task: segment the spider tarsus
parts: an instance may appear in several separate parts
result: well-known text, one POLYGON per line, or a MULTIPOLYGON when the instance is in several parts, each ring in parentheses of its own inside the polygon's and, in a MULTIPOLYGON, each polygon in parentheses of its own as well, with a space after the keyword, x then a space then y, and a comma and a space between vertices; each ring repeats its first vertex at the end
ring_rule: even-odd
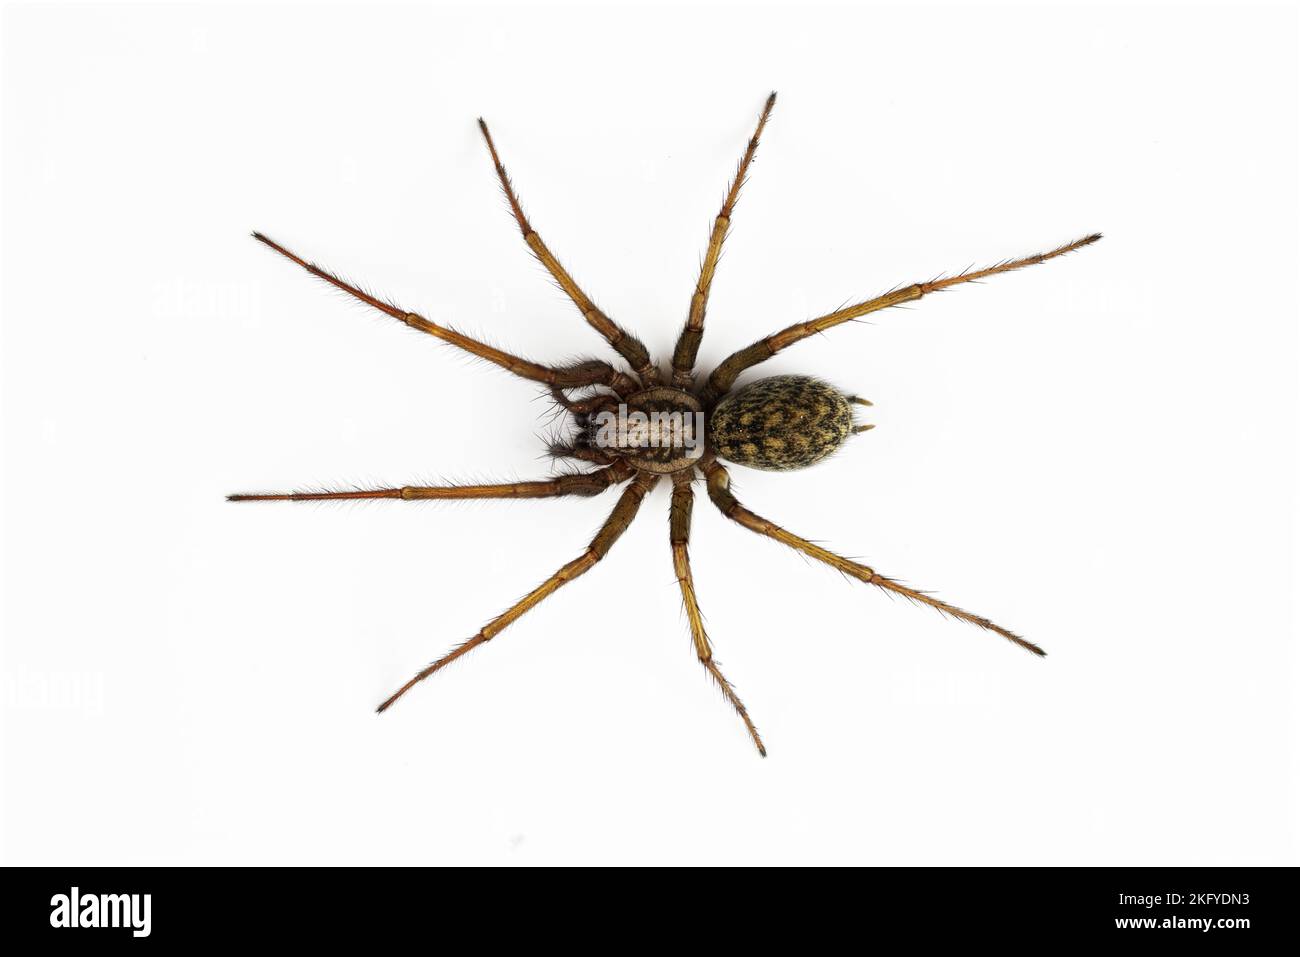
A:
POLYGON ((237 502, 264 501, 312 501, 342 499, 360 499, 401 498, 401 489, 383 489, 379 490, 340 492, 303 492, 260 494, 235 494, 226 496, 226 501, 237 502))
POLYGON ((430 672, 426 670, 419 673, 411 679, 377 707, 375 714, 382 714, 409 690, 426 677, 430 672))
POLYGON ((970 621, 978 626, 994 632, 1009 640, 1014 644, 1039 657, 1045 658, 1048 654, 1043 648, 991 623, 983 624, 978 621, 970 621))
POLYGON ((269 246, 277 251, 283 252, 284 250, 275 242, 266 235, 254 229, 250 234, 255 240, 269 246))
POLYGON ((253 231, 250 236, 291 261, 327 281, 339 285, 342 281, 334 277, 316 271, 316 267, 259 231, 253 231))

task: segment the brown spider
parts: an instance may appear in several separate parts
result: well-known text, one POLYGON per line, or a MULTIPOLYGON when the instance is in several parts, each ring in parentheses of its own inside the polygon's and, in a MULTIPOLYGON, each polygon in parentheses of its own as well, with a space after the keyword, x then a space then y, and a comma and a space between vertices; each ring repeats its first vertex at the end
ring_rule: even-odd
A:
POLYGON ((751 718, 715 660, 698 605, 687 552, 697 467, 703 473, 709 498, 726 517, 853 577, 994 632, 1041 657, 1045 651, 1001 626, 883 576, 871 568, 835 554, 749 511, 731 494, 729 473, 720 460, 762 469, 785 470, 806 467, 830 454, 850 436, 872 427, 854 424, 850 403, 871 404, 808 376, 777 376, 759 380, 732 392, 736 377, 798 341, 864 315, 912 301, 945 288, 1052 259, 1100 239, 1097 233, 1044 253, 897 289, 884 295, 784 329, 728 356, 698 387, 693 373, 711 286, 737 198, 777 97, 770 94, 714 223, 686 321, 675 348, 668 382, 641 342, 597 308, 550 251, 525 216, 484 121, 478 122, 506 198, 528 246, 579 310, 631 368, 631 374, 595 358, 564 367, 537 364, 499 350, 371 296, 256 232, 254 237, 319 278, 413 328, 450 343, 526 379, 545 384, 560 407, 573 416, 576 433, 569 442, 552 444, 551 454, 599 465, 595 470, 538 481, 482 485, 231 495, 228 500, 421 499, 531 498, 596 495, 609 487, 630 482, 587 549, 472 637, 419 672, 377 708, 382 713, 414 685, 496 635, 550 595, 600 562, 635 517, 645 496, 665 474, 671 476, 670 541, 674 565, 698 658, 738 713, 762 756, 767 753, 751 718), (567 394, 576 389, 590 390, 577 399, 567 394))

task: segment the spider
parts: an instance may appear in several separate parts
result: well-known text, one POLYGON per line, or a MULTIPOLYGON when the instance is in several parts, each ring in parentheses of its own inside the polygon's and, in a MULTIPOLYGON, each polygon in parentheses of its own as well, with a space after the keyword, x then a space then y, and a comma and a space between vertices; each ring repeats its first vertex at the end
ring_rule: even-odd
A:
POLYGON ((674 568, 697 657, 741 719, 760 755, 766 756, 765 746, 743 703, 721 671, 701 615, 688 553, 695 481, 702 474, 709 499, 729 519, 751 531, 784 544, 851 577, 993 632, 1040 657, 1045 651, 1004 627, 880 574, 872 568, 836 554, 750 511, 734 496, 726 463, 781 472, 811 466, 872 425, 856 423, 853 407, 872 404, 811 376, 785 375, 762 378, 734 390, 738 376, 802 340, 868 314, 917 300, 934 292, 1056 258, 1102 238, 1095 233, 1047 252, 908 286, 783 329, 731 354, 707 376, 696 378, 694 368, 703 333, 710 290, 735 207, 777 98, 774 92, 767 99, 713 225, 685 322, 672 355, 670 373, 652 360, 642 342, 599 309, 555 257, 525 215, 485 121, 477 121, 504 195, 526 244, 585 319, 626 363, 626 370, 599 358, 556 366, 536 363, 490 346, 367 293, 255 231, 252 237, 341 291, 411 327, 546 387, 562 415, 571 416, 572 433, 548 449, 555 458, 576 461, 580 470, 543 480, 482 485, 410 486, 364 490, 229 495, 231 501, 495 499, 593 496, 617 485, 625 488, 585 551, 464 642, 418 672, 377 708, 382 713, 415 685, 496 636, 531 609, 600 563, 635 518, 647 494, 665 475, 671 480, 670 543, 674 568))

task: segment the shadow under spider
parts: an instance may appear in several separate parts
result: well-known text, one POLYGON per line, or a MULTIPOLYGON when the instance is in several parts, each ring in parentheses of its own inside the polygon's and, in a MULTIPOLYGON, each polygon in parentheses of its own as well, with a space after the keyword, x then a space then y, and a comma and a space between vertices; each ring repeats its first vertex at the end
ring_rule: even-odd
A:
POLYGON ((640 341, 597 308, 550 251, 525 215, 484 120, 478 122, 502 189, 527 245, 589 323, 627 364, 627 372, 596 358, 561 367, 538 364, 492 347, 374 297, 255 231, 254 238, 319 278, 397 320, 548 388, 560 408, 573 417, 573 441, 551 445, 551 454, 596 466, 593 470, 536 481, 481 485, 411 486, 342 492, 315 491, 229 495, 229 501, 295 501, 337 499, 401 499, 406 500, 593 496, 615 485, 625 486, 620 499, 585 551, 459 646, 417 673, 377 708, 382 713, 413 686, 495 636, 550 595, 600 562, 633 521, 646 495, 665 474, 671 479, 670 540, 673 562, 698 659, 738 713, 761 756, 767 753, 755 725, 716 661, 699 609, 688 553, 694 479, 702 472, 708 497, 725 516, 748 529, 789 546, 849 576, 993 632, 1041 657, 1043 649, 993 622, 884 577, 871 568, 838 555, 755 514, 735 499, 724 462, 781 472, 806 467, 828 456, 851 436, 872 428, 855 422, 852 406, 871 404, 809 376, 774 376, 732 390, 738 376, 801 340, 867 314, 920 299, 930 293, 1056 258, 1102 238, 1094 233, 1047 252, 912 285, 784 329, 732 354, 697 383, 694 372, 711 286, 736 203, 777 97, 769 95, 713 226, 685 324, 672 355, 671 376, 666 378, 640 341), (588 389, 579 399, 568 393, 588 389))

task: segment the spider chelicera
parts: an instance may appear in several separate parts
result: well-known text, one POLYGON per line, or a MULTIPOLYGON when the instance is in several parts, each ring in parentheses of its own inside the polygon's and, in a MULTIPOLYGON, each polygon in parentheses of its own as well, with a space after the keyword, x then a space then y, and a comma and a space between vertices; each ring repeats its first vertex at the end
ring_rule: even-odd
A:
POLYGON ((748 529, 789 546, 852 577, 996 633, 1039 657, 1044 650, 995 623, 884 577, 871 568, 838 555, 751 512, 730 492, 730 476, 722 461, 767 470, 789 470, 810 466, 871 425, 855 424, 853 406, 872 404, 813 377, 788 375, 760 379, 733 391, 738 376, 797 342, 846 322, 953 286, 1047 261, 1099 240, 1095 233, 1048 252, 905 287, 784 329, 730 355, 707 376, 697 380, 694 371, 710 290, 735 205, 777 97, 770 94, 714 223, 685 324, 674 349, 670 375, 653 362, 643 344, 597 308, 551 252, 526 218, 483 119, 478 122, 506 199, 528 246, 582 314, 627 364, 629 372, 596 358, 561 367, 535 363, 492 347, 366 293, 256 232, 255 238, 324 281, 401 322, 549 388, 558 406, 573 418, 574 434, 549 449, 555 457, 594 465, 594 469, 537 481, 498 484, 230 495, 230 501, 361 499, 425 500, 593 496, 615 485, 626 485, 619 500, 585 551, 462 644, 420 671, 377 708, 382 713, 414 685, 493 637, 563 586, 600 562, 634 519, 647 493, 666 475, 671 479, 670 539, 673 561, 697 656, 741 718, 761 756, 767 753, 751 718, 714 657, 697 600, 688 553, 694 479, 702 472, 709 498, 725 516, 748 529))

